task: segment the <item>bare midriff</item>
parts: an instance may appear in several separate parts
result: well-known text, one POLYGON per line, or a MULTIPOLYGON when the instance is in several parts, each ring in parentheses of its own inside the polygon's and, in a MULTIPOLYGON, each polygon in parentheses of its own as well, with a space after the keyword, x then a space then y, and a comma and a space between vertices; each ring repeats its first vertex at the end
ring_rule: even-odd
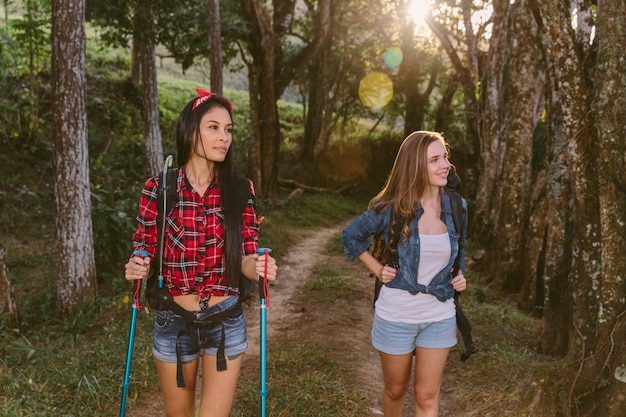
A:
MULTIPOLYGON (((187 295, 174 296, 174 301, 186 310, 191 311, 196 311, 200 310, 200 299, 199 295, 195 294, 185 294, 187 295)), ((231 295, 227 295, 225 296, 211 296, 207 303, 209 307, 219 303, 231 297, 231 295)))

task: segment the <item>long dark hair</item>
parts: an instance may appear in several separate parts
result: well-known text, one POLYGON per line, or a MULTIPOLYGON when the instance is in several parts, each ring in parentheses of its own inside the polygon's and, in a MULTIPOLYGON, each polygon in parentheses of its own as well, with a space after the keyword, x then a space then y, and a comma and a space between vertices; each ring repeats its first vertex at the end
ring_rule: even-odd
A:
MULTIPOLYGON (((239 279, 242 274, 241 268, 242 248, 242 219, 237 190, 237 174, 234 167, 233 156, 234 140, 226 155, 224 161, 215 163, 220 192, 221 207, 224 216, 225 238, 224 255, 225 273, 230 287, 239 287, 239 279)), ((177 125, 177 160, 179 168, 187 163, 193 150, 200 139, 200 123, 203 116, 216 107, 223 107, 228 111, 232 121, 231 103, 226 99, 218 95, 213 95, 193 108, 198 98, 192 99, 184 108, 179 117, 177 125)))

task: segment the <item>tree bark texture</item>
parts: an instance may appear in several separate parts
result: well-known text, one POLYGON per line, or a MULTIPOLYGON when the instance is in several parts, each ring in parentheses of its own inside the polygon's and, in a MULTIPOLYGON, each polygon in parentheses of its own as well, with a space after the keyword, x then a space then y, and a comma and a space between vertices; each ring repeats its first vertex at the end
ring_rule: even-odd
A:
MULTIPOLYGON (((595 266, 598 270, 598 280, 593 282, 591 290, 597 294, 597 299, 589 296, 589 288, 577 297, 583 303, 591 303, 587 318, 589 331, 594 337, 588 351, 576 349, 585 360, 580 382, 575 386, 577 395, 582 396, 591 390, 608 385, 599 392, 599 401, 595 404, 586 404, 576 397, 575 407, 594 411, 598 415, 613 417, 624 414, 624 404, 626 400, 626 304, 625 300, 626 288, 626 195, 623 186, 626 182, 626 95, 626 53, 623 48, 626 43, 626 2, 601 1, 598 8, 596 35, 598 51, 592 78, 595 82, 591 91, 591 112, 596 130, 597 157, 587 162, 596 169, 595 174, 597 179, 598 209, 600 219, 598 239, 594 239, 594 244, 600 244, 600 264, 595 266), (588 375, 589 381, 583 378, 588 375)), ((583 317, 575 317, 575 323, 583 317)))
POLYGON ((157 79, 154 32, 154 19, 151 2, 138 1, 138 18, 137 23, 140 27, 137 45, 140 50, 141 68, 141 90, 143 111, 144 135, 146 146, 146 158, 148 162, 148 175, 153 176, 162 171, 164 157, 163 153, 162 136, 160 125, 160 118, 157 79))
POLYGON ((507 290, 520 292, 521 305, 529 309, 537 306, 542 315, 542 346, 545 353, 564 356, 568 365, 538 372, 530 411, 535 415, 584 415, 621 416, 626 395, 624 353, 625 279, 626 196, 622 191, 625 180, 626 104, 623 93, 626 82, 624 43, 626 39, 626 5, 622 2, 597 2, 595 39, 591 38, 589 3, 585 0, 571 2, 526 0, 519 2, 494 2, 494 25, 483 92, 482 129, 484 166, 477 196, 477 213, 480 219, 491 220, 478 225, 493 245, 489 246, 488 266, 494 273, 494 281, 507 290), (572 27, 572 9, 577 8, 579 31, 572 27), (539 116, 545 109, 545 129, 537 130, 539 116))
POLYGON ((322 7, 317 12, 315 17, 318 37, 322 40, 318 59, 313 60, 309 66, 309 105, 305 120, 305 124, 303 134, 301 156, 304 161, 314 161, 317 153, 327 141, 327 136, 330 132, 329 127, 332 115, 332 106, 329 105, 331 92, 329 75, 332 41, 332 23, 330 2, 321 2, 322 7))
MULTIPOLYGON (((242 9, 246 18, 251 24, 251 30, 248 41, 249 52, 252 57, 252 61, 248 63, 250 85, 254 84, 250 91, 251 112, 257 111, 259 116, 252 116, 252 120, 258 120, 258 130, 253 131, 260 135, 252 139, 258 143, 259 156, 257 160, 260 164, 260 178, 255 178, 256 171, 252 171, 252 178, 258 195, 262 197, 276 197, 278 192, 278 152, 281 141, 277 101, 280 96, 276 90, 276 64, 281 62, 280 34, 275 31, 269 12, 260 4, 253 0, 242 0, 242 9), (251 70, 252 65, 256 68, 251 70)), ((253 151, 250 156, 255 156, 253 151)))
POLYGON ((71 312, 78 303, 93 300, 96 294, 96 278, 91 211, 87 138, 86 93, 85 66, 85 47, 84 0, 52 0, 52 64, 53 96, 55 191, 57 259, 57 308, 62 312, 71 312))
POLYGON ((221 28, 220 5, 220 0, 208 0, 208 17, 209 25, 208 29, 209 39, 210 82, 211 91, 217 94, 222 95, 223 86, 222 55, 221 28))
MULTIPOLYGON (((486 213, 490 221, 485 227, 483 236, 489 236, 485 243, 488 256, 488 269, 494 271, 493 278, 497 286, 512 292, 518 292, 525 281, 522 277, 537 266, 537 252, 530 248, 531 253, 525 254, 525 239, 542 240, 545 232, 541 227, 529 234, 529 221, 532 210, 541 209, 540 194, 534 193, 537 173, 533 171, 533 134, 539 122, 544 102, 544 91, 542 81, 545 77, 536 45, 537 28, 530 12, 522 1, 510 5, 502 19, 497 20, 503 24, 493 31, 492 45, 497 45, 491 51, 508 50, 506 55, 497 58, 490 55, 490 62, 495 63, 485 69, 484 115, 483 150, 482 159, 487 167, 484 171, 492 175, 482 175, 476 202, 476 211, 486 213)), ((537 277, 536 271, 530 276, 537 277)))

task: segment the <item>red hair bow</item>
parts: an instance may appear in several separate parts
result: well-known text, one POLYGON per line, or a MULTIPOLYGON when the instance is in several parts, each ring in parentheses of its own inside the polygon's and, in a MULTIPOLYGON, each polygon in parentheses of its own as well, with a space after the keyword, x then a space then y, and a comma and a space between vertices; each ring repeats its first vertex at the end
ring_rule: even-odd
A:
MULTIPOLYGON (((199 96, 194 102, 193 106, 192 107, 192 111, 196 109, 199 105, 203 103, 209 99, 218 95, 200 88, 196 88, 196 91, 199 96)), ((229 109, 232 113, 232 104, 228 101, 227 101, 229 109)))

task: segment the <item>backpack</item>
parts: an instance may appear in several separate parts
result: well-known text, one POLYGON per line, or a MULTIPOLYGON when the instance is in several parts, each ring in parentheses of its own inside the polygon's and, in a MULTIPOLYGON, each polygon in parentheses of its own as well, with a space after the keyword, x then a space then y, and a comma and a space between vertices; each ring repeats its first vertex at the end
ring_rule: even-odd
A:
MULTIPOLYGON (((166 179, 165 183, 166 187, 165 194, 162 186, 163 182, 163 171, 159 175, 157 198, 157 223, 159 235, 158 241, 161 242, 161 234, 164 229, 164 224, 165 218, 171 215, 178 202, 177 184, 178 172, 178 168, 168 168, 166 175, 166 179), (163 213, 163 199, 165 195, 165 213, 163 213)), ((150 307, 156 310, 165 310, 175 308, 171 295, 167 289, 159 288, 158 283, 159 268, 162 262, 162 256, 163 248, 160 246, 156 256, 155 268, 153 268, 147 280, 145 292, 146 299, 150 307)), ((242 213, 247 204, 249 196, 254 199, 254 195, 250 191, 250 181, 238 173, 236 173, 237 189, 239 206, 238 208, 242 213)), ((246 301, 251 298, 254 285, 251 281, 242 274, 239 278, 240 300, 246 301)))
MULTIPOLYGON (((454 226, 456 231, 460 233, 463 223, 463 217, 465 214, 461 195, 456 191, 460 187, 461 181, 452 166, 448 175, 448 183, 445 190, 450 198, 451 207, 454 226)), ((465 350, 461 355, 461 361, 466 361, 470 356, 478 351, 473 342, 471 333, 472 329, 471 323, 462 309, 459 298, 460 293, 455 291, 454 298, 456 306, 456 324, 463 338, 465 350)), ((372 255, 380 262, 384 265, 386 264, 398 269, 398 260, 397 239, 393 240, 390 239, 389 247, 385 241, 384 235, 381 233, 374 236, 374 241, 372 247, 372 255)), ((379 278, 375 276, 373 305, 378 298, 383 283, 379 278)), ((398 237, 400 236, 402 225, 402 221, 396 221, 392 235, 398 237)), ((457 255, 453 265, 453 277, 459 270, 460 257, 457 255)), ((391 214, 393 219, 393 211, 391 214)))

